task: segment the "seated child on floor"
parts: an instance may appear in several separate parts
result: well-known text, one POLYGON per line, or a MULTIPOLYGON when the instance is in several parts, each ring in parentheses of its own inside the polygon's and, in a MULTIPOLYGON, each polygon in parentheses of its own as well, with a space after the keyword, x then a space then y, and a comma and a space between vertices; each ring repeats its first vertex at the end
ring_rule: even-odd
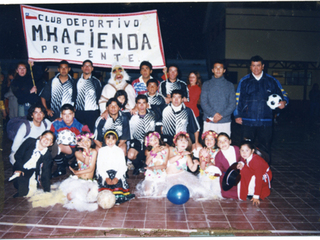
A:
POLYGON ((239 149, 237 146, 232 146, 231 144, 231 140, 228 134, 222 132, 218 134, 217 140, 217 144, 220 149, 218 153, 216 154, 215 159, 215 165, 219 168, 222 173, 220 177, 220 181, 221 191, 222 197, 227 198, 239 199, 238 194, 237 187, 238 189, 239 183, 237 186, 233 186, 230 190, 226 191, 225 192, 222 188, 222 183, 224 176, 228 169, 233 163, 238 162, 241 160, 239 149))
POLYGON ((188 133, 184 132, 178 132, 174 137, 173 142, 176 147, 170 147, 169 156, 166 172, 167 174, 167 179, 166 183, 167 185, 166 194, 171 187, 177 184, 182 184, 186 186, 189 190, 191 198, 202 198, 207 197, 207 191, 200 183, 198 178, 193 174, 187 171, 187 165, 192 172, 197 170, 199 164, 198 161, 193 161, 191 157, 192 143, 188 133))
POLYGON ((116 199, 116 205, 123 203, 132 199, 136 196, 130 193, 129 185, 126 180, 126 174, 127 168, 125 160, 124 152, 116 144, 118 140, 118 134, 113 130, 107 130, 104 136, 106 146, 100 148, 98 152, 98 156, 96 174, 97 179, 99 186, 99 191, 108 190, 112 191, 115 195, 116 199))
POLYGON ((163 195, 165 188, 166 173, 166 169, 168 158, 168 153, 169 149, 165 145, 161 139, 160 134, 154 131, 146 133, 145 142, 145 146, 147 147, 146 154, 146 163, 147 167, 145 167, 146 170, 145 175, 145 179, 141 182, 137 184, 136 189, 140 196, 150 196, 155 197, 163 195))
POLYGON ((76 170, 70 167, 68 168, 73 172, 74 176, 71 176, 62 182, 59 187, 67 198, 68 202, 63 206, 69 209, 75 209, 79 211, 92 211, 97 210, 98 206, 96 202, 98 193, 98 186, 97 182, 93 178, 96 164, 97 156, 97 152, 95 149, 95 145, 93 140, 94 136, 91 132, 82 132, 76 136, 77 142, 77 147, 83 150, 76 151, 75 154, 79 168, 76 170))
POLYGON ((255 153, 255 147, 251 141, 244 141, 240 147, 240 151, 241 157, 246 161, 238 163, 237 168, 240 169, 241 178, 240 185, 240 200, 246 200, 248 196, 253 196, 251 200, 255 206, 259 206, 260 202, 259 198, 264 199, 270 195, 270 190, 271 186, 270 182, 272 178, 272 173, 267 162, 261 157, 255 153))
POLYGON ((208 191, 211 195, 212 198, 222 198, 221 194, 220 181, 219 176, 220 178, 221 173, 220 169, 215 166, 215 156, 218 151, 216 147, 216 139, 218 135, 215 131, 210 130, 203 133, 201 138, 203 142, 204 147, 200 150, 199 154, 200 160, 200 172, 198 176, 201 183, 208 191))
POLYGON ((27 138, 21 145, 18 149, 14 156, 16 161, 13 166, 14 175, 12 177, 14 186, 18 191, 13 197, 20 197, 28 195, 29 191, 31 185, 35 185, 42 186, 45 192, 50 192, 50 184, 51 172, 52 160, 51 153, 48 149, 48 147, 52 146, 55 139, 54 134, 50 131, 44 131, 38 139, 31 138, 27 138))

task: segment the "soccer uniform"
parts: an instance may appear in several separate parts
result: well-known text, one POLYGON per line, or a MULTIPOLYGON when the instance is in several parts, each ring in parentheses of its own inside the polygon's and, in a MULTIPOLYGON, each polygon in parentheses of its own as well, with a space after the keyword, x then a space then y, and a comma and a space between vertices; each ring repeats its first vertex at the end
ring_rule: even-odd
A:
POLYGON ((48 117, 49 121, 54 121, 55 119, 60 117, 60 108, 65 104, 69 104, 74 105, 75 96, 74 87, 74 82, 73 78, 69 75, 68 74, 68 79, 66 82, 62 83, 59 78, 60 73, 59 73, 52 79, 46 84, 44 88, 40 94, 40 97, 44 98, 46 101, 50 101, 50 109, 54 112, 52 117, 48 117))
POLYGON ((193 143, 195 140, 194 133, 201 130, 198 122, 193 112, 190 108, 187 108, 183 103, 178 107, 174 107, 171 102, 163 111, 162 117, 163 129, 163 139, 165 143, 166 141, 169 145, 172 144, 172 141, 175 134, 181 131, 185 131, 185 132, 189 133, 190 137, 193 143))
POLYGON ((164 109, 167 105, 165 101, 165 99, 161 94, 157 93, 153 96, 151 96, 147 93, 145 94, 148 98, 148 102, 150 106, 151 110, 153 110, 155 114, 156 124, 156 131, 160 133, 161 132, 159 128, 162 126, 162 113, 164 109))
POLYGON ((163 95, 165 97, 167 97, 167 94, 171 95, 172 91, 175 90, 181 90, 182 92, 182 98, 186 97, 188 100, 189 102, 189 91, 186 83, 183 81, 179 79, 178 79, 174 82, 173 83, 171 82, 167 79, 167 80, 160 83, 159 88, 159 93, 163 95))

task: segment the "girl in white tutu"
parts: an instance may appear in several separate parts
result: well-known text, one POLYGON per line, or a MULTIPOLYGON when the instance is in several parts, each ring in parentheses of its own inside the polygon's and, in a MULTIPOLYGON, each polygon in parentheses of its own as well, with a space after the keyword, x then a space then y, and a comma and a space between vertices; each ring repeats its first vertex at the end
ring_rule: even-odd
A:
POLYGON ((74 174, 75 175, 70 177, 63 181, 59 187, 67 198, 67 203, 63 206, 69 209, 75 209, 79 211, 93 211, 98 208, 98 204, 96 203, 98 192, 98 184, 93 178, 97 157, 97 152, 95 148, 93 140, 94 136, 92 133, 87 132, 83 132, 77 136, 77 148, 83 148, 75 153, 79 168, 78 170, 73 169, 69 167, 74 174))
POLYGON ((203 133, 201 138, 203 142, 204 147, 200 151, 199 155, 200 161, 200 172, 198 176, 201 183, 207 190, 209 194, 208 197, 216 199, 222 198, 221 193, 219 178, 221 174, 220 169, 215 166, 215 156, 218 151, 216 147, 216 141, 218 134, 211 130, 210 130, 203 133))
POLYGON ((145 138, 145 146, 147 147, 146 154, 146 163, 147 167, 145 167, 146 170, 145 175, 145 179, 141 182, 137 184, 136 188, 138 196, 153 197, 162 197, 165 193, 166 187, 165 183, 166 177, 166 169, 168 158, 168 154, 169 150, 162 141, 159 132, 148 132, 145 138))
POLYGON ((192 161, 191 155, 192 143, 190 139, 189 134, 185 132, 178 132, 174 137, 173 142, 176 147, 170 147, 169 156, 166 172, 167 174, 166 186, 167 184, 166 194, 171 187, 177 184, 181 184, 185 185, 188 189, 190 193, 190 197, 195 199, 202 198, 206 198, 208 194, 206 189, 200 184, 199 180, 196 176, 191 173, 187 171, 187 166, 193 172, 197 170, 199 164, 198 161, 192 161))

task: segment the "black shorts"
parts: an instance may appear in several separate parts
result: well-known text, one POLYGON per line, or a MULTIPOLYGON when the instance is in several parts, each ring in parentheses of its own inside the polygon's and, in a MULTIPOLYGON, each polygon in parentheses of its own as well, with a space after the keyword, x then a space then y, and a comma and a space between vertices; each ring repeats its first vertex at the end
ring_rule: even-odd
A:
POLYGON ((161 134, 163 135, 161 136, 164 143, 168 144, 169 146, 173 146, 173 138, 175 137, 168 135, 161 134))
POLYGON ((138 151, 139 153, 142 152, 144 153, 145 149, 145 147, 143 143, 142 145, 140 141, 135 139, 131 139, 130 141, 129 139, 129 149, 132 148, 138 151))

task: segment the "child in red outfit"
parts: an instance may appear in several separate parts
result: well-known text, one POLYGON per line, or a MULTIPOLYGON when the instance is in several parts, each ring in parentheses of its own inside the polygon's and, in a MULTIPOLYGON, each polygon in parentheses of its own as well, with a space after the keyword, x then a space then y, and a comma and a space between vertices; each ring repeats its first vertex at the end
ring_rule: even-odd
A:
POLYGON ((252 199, 253 205, 259 206, 260 202, 259 198, 263 199, 270 195, 270 190, 271 186, 270 182, 272 178, 272 173, 267 162, 263 158, 258 155, 254 153, 255 149, 251 141, 246 141, 241 144, 240 149, 240 156, 246 161, 238 163, 237 168, 240 169, 241 178, 240 185, 240 200, 246 200, 248 195, 253 195, 252 199))

